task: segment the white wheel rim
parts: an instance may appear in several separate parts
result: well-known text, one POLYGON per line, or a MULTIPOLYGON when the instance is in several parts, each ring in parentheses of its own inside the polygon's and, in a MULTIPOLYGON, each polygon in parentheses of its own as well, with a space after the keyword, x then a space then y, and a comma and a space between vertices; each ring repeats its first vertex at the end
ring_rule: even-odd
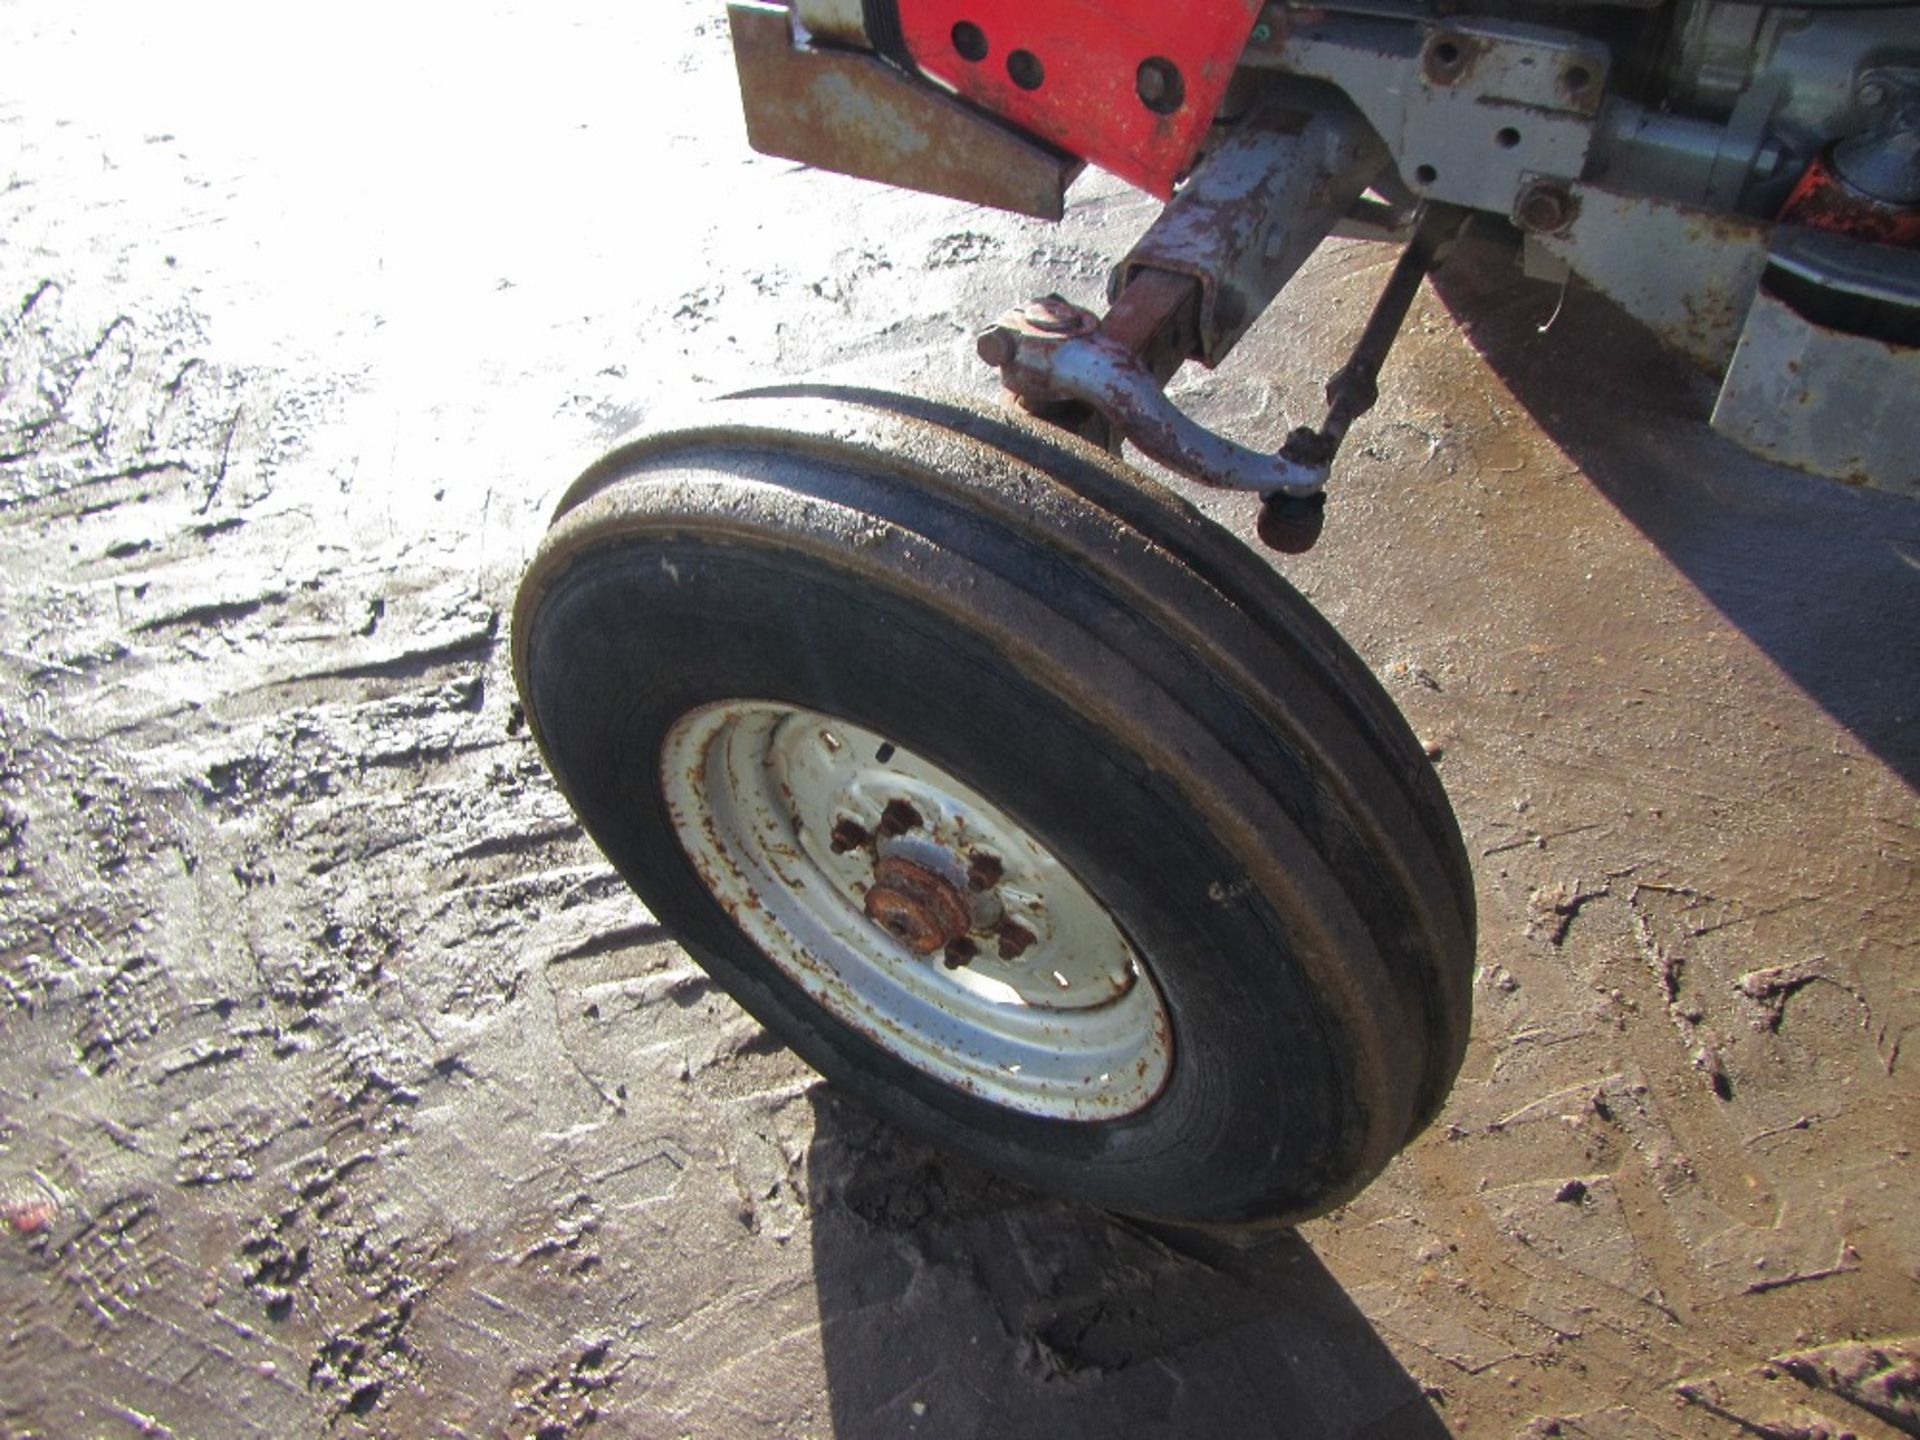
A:
POLYGON ((879 735, 831 716, 775 702, 742 699, 701 707, 676 721, 661 752, 663 790, 678 839, 713 895, 768 958, 827 1012, 919 1070, 1000 1106, 1040 1116, 1085 1121, 1113 1119, 1143 1109, 1164 1086, 1171 1060, 1171 1030, 1153 982, 1113 918, 1068 868, 1001 810, 943 770, 879 735), (936 934, 942 949, 921 954, 903 935, 923 946, 936 934), (869 905, 899 928, 892 933, 868 914, 869 905))

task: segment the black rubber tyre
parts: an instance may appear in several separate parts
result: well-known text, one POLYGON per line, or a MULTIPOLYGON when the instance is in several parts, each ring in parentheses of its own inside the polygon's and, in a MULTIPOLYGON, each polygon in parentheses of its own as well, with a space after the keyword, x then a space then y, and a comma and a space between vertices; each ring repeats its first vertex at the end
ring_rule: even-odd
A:
POLYGON ((1359 1190, 1435 1115, 1458 1069, 1467 1037, 1475 929, 1471 875, 1449 806, 1428 760, 1383 690, 1335 632, 1256 555, 1196 511, 1088 445, 1009 415, 861 390, 772 390, 715 403, 688 425, 622 445, 573 485, 522 584, 513 622, 514 668, 531 730, 585 827, 658 918, 737 1000, 825 1075, 900 1124, 1003 1174, 1119 1212, 1188 1223, 1286 1222, 1324 1211, 1359 1190), (1170 1067, 1158 1092, 1128 1113, 1092 1120, 1023 1113, 928 1072, 819 1005, 715 898, 680 838, 663 787, 663 745, 689 711, 744 696, 840 717, 924 756, 1005 811, 1063 862, 1117 923, 1153 982, 1172 1030, 1170 1067))

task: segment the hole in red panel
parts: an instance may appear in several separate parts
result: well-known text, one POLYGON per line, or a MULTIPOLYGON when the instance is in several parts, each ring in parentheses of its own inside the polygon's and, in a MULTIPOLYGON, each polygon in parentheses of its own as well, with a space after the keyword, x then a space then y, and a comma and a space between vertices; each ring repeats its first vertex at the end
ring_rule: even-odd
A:
POLYGON ((985 59, 990 49, 988 40, 984 32, 976 23, 962 20, 954 25, 951 32, 951 41, 956 52, 967 61, 977 63, 985 59))
POLYGON ((1007 56, 1007 73, 1016 86, 1028 91, 1037 90, 1044 82, 1045 77, 1044 68, 1038 57, 1025 49, 1016 49, 1007 56))
POLYGON ((1180 108, 1185 98, 1183 76, 1173 62, 1163 57, 1154 56, 1142 61, 1136 73, 1136 93, 1146 107, 1158 114, 1172 114, 1180 108))

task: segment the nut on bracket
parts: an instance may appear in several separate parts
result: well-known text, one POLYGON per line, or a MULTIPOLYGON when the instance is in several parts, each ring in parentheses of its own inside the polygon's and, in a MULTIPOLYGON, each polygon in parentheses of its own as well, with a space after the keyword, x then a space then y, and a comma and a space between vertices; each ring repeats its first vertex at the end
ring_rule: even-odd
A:
POLYGON ((976 352, 981 360, 991 366, 1004 369, 1016 359, 1022 339, 1053 343, 1091 334, 1099 328, 1099 316, 1055 294, 1034 298, 1004 313, 992 324, 980 332, 976 340, 976 352))
POLYGON ((1528 182, 1515 201, 1512 218, 1520 228, 1531 233, 1558 234, 1567 230, 1578 217, 1580 208, 1578 199, 1565 182, 1549 179, 1536 179, 1528 182))

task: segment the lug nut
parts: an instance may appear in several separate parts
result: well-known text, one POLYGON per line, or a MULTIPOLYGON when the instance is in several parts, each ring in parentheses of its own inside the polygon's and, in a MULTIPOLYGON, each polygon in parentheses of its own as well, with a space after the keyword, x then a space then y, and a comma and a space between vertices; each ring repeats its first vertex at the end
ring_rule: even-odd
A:
POLYGON ((923 817, 911 803, 902 799, 895 799, 888 802, 883 811, 879 824, 879 833, 882 838, 892 838, 921 827, 924 823, 923 817))
POLYGON ((1036 941, 1036 937, 1030 930, 1010 919, 1003 919, 994 931, 998 941, 997 950, 1000 959, 1007 961, 1018 960, 1036 941))
POLYGON ((867 846, 871 838, 869 832, 854 819, 843 816, 838 818, 830 834, 830 847, 836 855, 867 846))
POLYGON ((989 853, 980 853, 971 857, 968 875, 968 885, 971 892, 982 893, 991 889, 999 883, 1004 874, 1004 867, 999 858, 989 853))

